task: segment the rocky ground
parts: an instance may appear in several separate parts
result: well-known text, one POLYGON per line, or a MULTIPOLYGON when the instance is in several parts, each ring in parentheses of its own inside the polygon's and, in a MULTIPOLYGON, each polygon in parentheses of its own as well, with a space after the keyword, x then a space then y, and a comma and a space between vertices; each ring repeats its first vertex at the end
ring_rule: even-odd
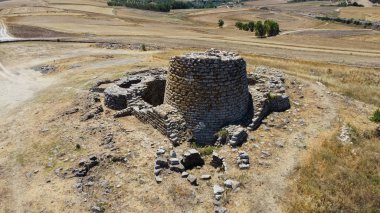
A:
MULTIPOLYGON (((1 169, 6 172, 2 173, 4 180, 10 181, 8 185, 2 187, 2 200, 11 200, 2 204, 3 210, 24 209, 52 212, 59 210, 100 212, 104 209, 109 212, 140 211, 151 209, 159 209, 163 212, 175 210, 213 211, 215 206, 222 212, 225 208, 232 212, 240 210, 243 204, 245 211, 280 211, 285 192, 291 177, 301 158, 313 144, 314 139, 340 123, 338 107, 346 105, 347 100, 328 91, 321 83, 309 82, 284 75, 286 89, 291 101, 291 109, 284 112, 270 114, 256 131, 249 131, 248 141, 238 148, 232 148, 228 145, 212 148, 225 162, 226 168, 215 168, 211 165, 215 160, 211 151, 186 143, 174 148, 168 140, 152 127, 142 123, 133 117, 113 118, 113 112, 103 105, 102 97, 94 96, 87 90, 74 97, 74 102, 53 110, 29 130, 25 125, 34 117, 38 117, 42 110, 34 107, 17 113, 17 117, 24 115, 24 119, 15 120, 11 117, 3 122, 3 142, 1 151, 5 153, 15 153, 2 159, 1 169), (199 150, 205 163, 204 166, 187 170, 188 175, 168 169, 161 172, 158 180, 154 174, 157 154, 163 149, 165 158, 173 157, 174 150, 179 160, 191 147, 199 150), (35 127, 30 149, 21 148, 25 138, 35 127), (249 166, 241 170, 236 160, 239 156, 240 161, 249 158, 249 166), (19 196, 19 184, 28 189, 23 196, 19 196), (44 191, 51 191, 51 196, 45 197, 44 191), (94 115, 83 119, 90 110, 94 115), (9 179, 11 175, 17 175, 17 179, 9 179), (34 155, 42 151, 46 154, 34 155)), ((363 112, 368 110, 365 106, 360 103, 363 112)), ((176 166, 175 160, 170 163, 176 166)), ((269 69, 264 67, 259 70, 269 69)))

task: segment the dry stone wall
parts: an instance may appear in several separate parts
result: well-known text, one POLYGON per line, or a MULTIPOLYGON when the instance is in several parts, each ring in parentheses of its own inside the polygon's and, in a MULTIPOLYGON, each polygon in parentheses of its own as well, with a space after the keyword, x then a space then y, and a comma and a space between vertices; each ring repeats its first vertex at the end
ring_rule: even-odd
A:
POLYGON ((181 56, 173 57, 170 62, 170 67, 167 76, 164 103, 175 107, 183 116, 197 143, 204 144, 212 143, 215 139, 215 134, 220 128, 229 124, 235 124, 250 121, 253 115, 253 108, 252 99, 248 89, 248 84, 246 70, 246 63, 238 54, 210 49, 204 53, 193 53, 181 56))

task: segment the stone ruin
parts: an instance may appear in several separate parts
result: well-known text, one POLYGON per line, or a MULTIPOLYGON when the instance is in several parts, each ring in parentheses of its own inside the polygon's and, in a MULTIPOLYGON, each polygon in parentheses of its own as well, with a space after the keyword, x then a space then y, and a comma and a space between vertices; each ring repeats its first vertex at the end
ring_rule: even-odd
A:
POLYGON ((282 76, 264 77, 269 85, 264 84, 256 74, 247 76, 246 67, 246 62, 236 53, 222 51, 211 49, 203 53, 192 53, 173 57, 170 61, 169 70, 159 69, 144 70, 113 81, 98 82, 92 90, 96 92, 104 92, 105 98, 105 105, 111 109, 118 110, 113 117, 133 115, 141 121, 151 125, 169 138, 175 146, 185 141, 195 140, 198 145, 211 145, 216 141, 218 132, 223 128, 227 129, 233 129, 234 133, 229 136, 234 145, 242 144, 236 140, 246 139, 247 134, 242 134, 241 131, 247 131, 242 126, 248 126, 248 129, 256 129, 262 119, 272 111, 283 111, 290 108, 289 98, 284 93, 282 76), (254 99, 259 99, 259 102, 253 103, 250 91, 254 93, 254 99), (254 113, 254 106, 260 109, 255 114, 255 119, 252 120, 254 113), (102 87, 102 84, 112 84, 107 87, 102 87), (252 84, 257 86, 253 88, 248 86, 252 84), (237 128, 233 125, 242 125, 237 128), (276 90, 275 96, 271 95, 276 90))

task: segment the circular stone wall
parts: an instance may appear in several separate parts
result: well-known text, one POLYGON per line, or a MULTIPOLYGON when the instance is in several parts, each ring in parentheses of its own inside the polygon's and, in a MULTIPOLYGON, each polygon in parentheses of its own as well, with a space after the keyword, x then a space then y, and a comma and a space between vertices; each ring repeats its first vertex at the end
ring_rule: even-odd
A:
POLYGON ((224 126, 231 124, 237 124, 245 120, 252 119, 253 109, 251 96, 248 90, 248 86, 245 61, 238 55, 234 53, 220 51, 212 49, 204 53, 193 53, 181 56, 173 57, 170 62, 170 66, 167 78, 164 103, 176 107, 183 116, 192 132, 194 137, 199 144, 209 144, 213 142, 215 138, 215 134, 224 126))

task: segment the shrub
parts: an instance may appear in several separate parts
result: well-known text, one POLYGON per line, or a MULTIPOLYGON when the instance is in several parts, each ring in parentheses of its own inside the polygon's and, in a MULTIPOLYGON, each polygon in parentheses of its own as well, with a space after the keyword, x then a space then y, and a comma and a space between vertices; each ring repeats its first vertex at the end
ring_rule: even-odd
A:
POLYGON ((243 23, 242 29, 245 31, 249 31, 249 28, 248 23, 243 23))
POLYGON ((189 2, 178 1, 175 1, 172 3, 172 7, 170 8, 175 9, 187 9, 192 8, 194 7, 193 3, 189 2))
POLYGON ((221 19, 219 19, 218 24, 219 28, 223 28, 224 24, 224 21, 221 19))
POLYGON ((211 155, 213 152, 215 148, 214 146, 208 146, 200 148, 199 153, 200 151, 200 154, 204 156, 209 155, 211 155))
POLYGON ((372 121, 378 123, 380 123, 380 108, 375 111, 370 119, 372 121))
POLYGON ((142 52, 143 51, 147 51, 145 44, 142 44, 141 47, 142 52))
POLYGON ((244 29, 243 28, 243 23, 239 21, 235 23, 235 27, 236 27, 240 30, 244 29))
POLYGON ((266 20, 264 23, 265 33, 268 37, 273 36, 274 36, 278 35, 280 30, 279 31, 279 26, 277 22, 270 20, 266 20))
POLYGON ((265 35, 265 29, 263 23, 260 21, 258 21, 255 26, 255 35, 259 37, 264 37, 265 35))
POLYGON ((220 130, 215 134, 216 137, 227 138, 228 134, 229 134, 228 130, 227 130, 224 128, 220 130))
POLYGON ((249 21, 251 22, 248 22, 248 28, 250 32, 253 32, 254 31, 255 23, 253 21, 249 21))

